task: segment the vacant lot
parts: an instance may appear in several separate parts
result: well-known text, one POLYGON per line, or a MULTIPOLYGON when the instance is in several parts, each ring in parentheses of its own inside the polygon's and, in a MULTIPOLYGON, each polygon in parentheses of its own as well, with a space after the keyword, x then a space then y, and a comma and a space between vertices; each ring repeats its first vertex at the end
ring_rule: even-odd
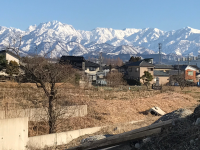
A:
MULTIPOLYGON (((180 108, 192 108, 198 104, 198 98, 200 95, 200 89, 196 87, 187 87, 182 91, 177 87, 164 87, 162 91, 147 91, 145 87, 131 87, 129 91, 129 87, 109 88, 106 87, 102 88, 101 87, 87 88, 82 89, 76 86, 69 84, 62 85, 58 84, 58 103, 63 106, 71 105, 86 104, 88 105, 88 115, 84 117, 78 117, 66 119, 64 124, 60 125, 57 131, 59 132, 73 130, 90 127, 98 126, 119 124, 132 121, 141 120, 148 120, 147 123, 142 123, 134 127, 128 129, 138 128, 150 124, 159 117, 155 117, 145 114, 145 111, 149 109, 154 106, 157 106, 167 113, 180 108), (149 122, 150 116, 151 118, 149 122)), ((41 107, 43 102, 46 98, 43 93, 42 89, 38 89, 34 84, 23 84, 19 85, 16 83, 5 82, 7 83, 0 83, 0 95, 1 109, 7 108, 8 109, 29 108, 34 107, 41 107)), ((29 136, 41 135, 42 134, 47 134, 48 132, 47 124, 43 122, 35 124, 34 122, 30 122, 29 125, 30 127, 29 136)))

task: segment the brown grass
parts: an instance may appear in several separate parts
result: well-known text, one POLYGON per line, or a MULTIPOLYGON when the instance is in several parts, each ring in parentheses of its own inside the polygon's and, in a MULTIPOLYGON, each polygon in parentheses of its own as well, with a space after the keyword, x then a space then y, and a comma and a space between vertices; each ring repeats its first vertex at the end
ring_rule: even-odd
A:
MULTIPOLYGON (((145 90, 145 87, 131 87, 130 91, 128 86, 117 88, 110 88, 105 87, 101 88, 87 88, 81 89, 78 87, 71 84, 56 84, 59 88, 58 95, 58 103, 63 106, 70 105, 80 104, 84 104, 88 105, 88 115, 84 117, 78 117, 70 118, 66 119, 63 126, 59 126, 58 132, 62 132, 66 131, 98 126, 108 125, 112 125, 131 121, 136 120, 146 120, 150 117, 144 114, 144 112, 154 106, 157 106, 167 113, 180 108, 186 108, 193 107, 198 104, 197 99, 194 95, 198 95, 200 91, 198 87, 189 87, 181 91, 179 87, 164 87, 162 91, 145 90)), ((43 91, 35 86, 35 84, 29 83, 18 85, 17 83, 9 82, 5 83, 0 83, 0 93, 1 91, 0 101, 3 110, 7 104, 8 109, 28 108, 38 106, 36 107, 40 107, 45 98, 43 91), (32 100, 33 100, 38 103, 33 103, 32 100)), ((29 136, 32 136, 46 134, 48 133, 48 128, 47 124, 41 122, 37 124, 33 122, 29 122, 29 136)))

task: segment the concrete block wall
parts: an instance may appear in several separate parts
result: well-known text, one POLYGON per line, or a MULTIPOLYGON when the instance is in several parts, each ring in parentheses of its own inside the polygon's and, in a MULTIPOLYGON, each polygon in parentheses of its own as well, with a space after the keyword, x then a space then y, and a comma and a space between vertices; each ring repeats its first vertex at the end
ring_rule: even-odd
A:
POLYGON ((24 150, 26 149, 25 145, 26 147, 28 140, 28 118, 17 118, 13 119, 6 119, 0 120, 0 150, 24 150))
POLYGON ((73 140, 74 139, 79 137, 83 135, 90 134, 92 134, 99 131, 103 127, 92 127, 94 128, 89 128, 77 130, 65 132, 58 133, 45 135, 30 137, 29 136, 28 146, 40 149, 47 147, 47 146, 50 147, 66 144, 73 140))
MULTIPOLYGON (((29 121, 36 121, 47 120, 48 116, 47 113, 47 109, 41 108, 34 108, 30 109, 24 109, 8 110, 0 111, 0 119, 17 118, 22 117, 28 117, 29 119, 29 121)), ((76 106, 70 106, 62 107, 58 110, 63 114, 63 118, 76 117, 81 117, 87 115, 87 105, 80 105, 76 106)))

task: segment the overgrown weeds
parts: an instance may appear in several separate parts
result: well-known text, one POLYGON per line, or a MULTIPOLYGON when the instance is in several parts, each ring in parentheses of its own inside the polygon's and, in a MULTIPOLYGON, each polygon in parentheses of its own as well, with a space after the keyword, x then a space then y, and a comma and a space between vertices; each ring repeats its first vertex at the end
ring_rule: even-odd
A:
MULTIPOLYGON (((131 86, 109 87, 89 87, 82 89, 77 86, 70 84, 55 84, 60 87, 57 96, 57 104, 61 106, 80 105, 88 105, 88 115, 83 117, 79 117, 69 118, 65 120, 62 120, 63 124, 57 127, 57 132, 62 132, 84 128, 112 124, 118 122, 128 121, 132 121, 133 119, 140 120, 141 114, 138 114, 138 112, 145 111, 139 106, 140 102, 142 104, 139 99, 148 99, 162 93, 158 90, 146 90, 146 88, 141 86, 131 86)), ((9 83, 0 83, 0 93, 1 110, 9 109, 16 109, 39 108, 43 107, 46 98, 43 92, 38 88, 34 84, 30 83, 18 85, 17 83, 7 82, 9 83)), ((29 122, 29 136, 34 136, 39 135, 48 134, 48 125, 44 122, 29 122)), ((166 87, 162 92, 173 92, 171 88, 166 87)), ((148 109, 152 107, 148 102, 143 102, 148 104, 145 104, 144 109, 148 109)), ((171 107, 171 104, 164 105, 171 108, 169 109, 174 109, 175 106, 171 107)), ((162 100, 158 103, 156 102, 155 104, 162 104, 162 100)), ((155 103, 151 102, 153 104, 155 103)))

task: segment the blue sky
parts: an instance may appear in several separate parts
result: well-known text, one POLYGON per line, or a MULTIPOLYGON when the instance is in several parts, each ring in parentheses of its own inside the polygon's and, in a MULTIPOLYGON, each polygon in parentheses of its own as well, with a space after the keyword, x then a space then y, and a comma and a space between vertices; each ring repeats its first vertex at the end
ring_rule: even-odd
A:
POLYGON ((200 29, 200 0, 133 0, 1 0, 0 17, 0 26, 13 27, 18 28, 22 30, 26 30, 30 24, 32 25, 50 21, 57 20, 63 23, 70 24, 76 29, 85 30, 91 30, 97 27, 101 27, 118 29, 131 28, 145 28, 149 27, 158 28, 165 31, 174 30, 182 28, 188 26, 195 28, 200 29))

